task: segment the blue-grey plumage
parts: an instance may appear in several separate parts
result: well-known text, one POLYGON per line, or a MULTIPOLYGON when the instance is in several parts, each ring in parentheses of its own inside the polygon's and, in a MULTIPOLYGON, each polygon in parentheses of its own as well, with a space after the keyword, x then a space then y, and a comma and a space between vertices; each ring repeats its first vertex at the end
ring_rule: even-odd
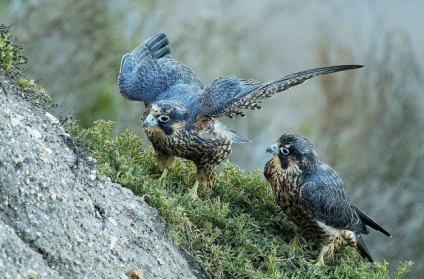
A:
POLYGON ((227 128, 222 129, 223 125, 216 119, 223 116, 232 117, 237 115, 244 116, 243 109, 260 109, 261 100, 270 97, 274 94, 288 89, 316 76, 363 67, 359 65, 344 65, 318 68, 292 74, 280 79, 264 83, 253 80, 240 79, 234 76, 220 77, 214 80, 211 85, 206 87, 195 73, 182 63, 172 58, 168 39, 165 34, 158 34, 146 40, 131 52, 123 56, 118 80, 120 92, 125 98, 136 101, 143 101, 146 106, 146 112, 143 119, 147 117, 158 119, 156 127, 145 123, 144 128, 158 155, 159 165, 166 169, 172 162, 173 156, 178 156, 194 161, 198 169, 197 181, 203 184, 212 185, 215 178, 215 168, 231 151, 231 143, 247 142, 248 140, 227 128))
POLYGON ((282 78, 262 84, 258 81, 241 79, 234 76, 220 77, 214 80, 210 86, 205 87, 197 75, 185 65, 171 57, 169 43, 165 34, 158 34, 146 40, 132 52, 124 55, 121 62, 121 67, 119 75, 119 86, 121 94, 128 99, 152 103, 159 100, 172 100, 180 102, 192 111, 191 122, 202 116, 212 118, 224 116, 244 115, 239 109, 259 109, 260 100, 270 97, 274 94, 288 89, 316 76, 360 68, 363 65, 343 65, 317 68, 288 75, 282 78))
POLYGON ((273 159, 266 163, 264 174, 272 187, 278 203, 283 210, 299 229, 304 231, 316 239, 322 242, 323 246, 316 263, 324 264, 324 255, 330 253, 340 245, 340 239, 358 250, 361 256, 373 262, 373 260, 361 236, 369 233, 368 226, 390 237, 390 234, 350 201, 346 193, 343 182, 335 170, 319 160, 314 146, 308 139, 295 135, 282 135, 277 142, 267 148, 267 152, 274 154, 273 159))

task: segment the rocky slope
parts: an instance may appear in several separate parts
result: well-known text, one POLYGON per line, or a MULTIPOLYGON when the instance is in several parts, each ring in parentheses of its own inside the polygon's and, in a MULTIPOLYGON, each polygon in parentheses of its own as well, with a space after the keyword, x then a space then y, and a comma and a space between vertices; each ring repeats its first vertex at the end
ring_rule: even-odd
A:
POLYGON ((194 278, 195 274, 191 269, 187 261, 165 236, 165 224, 161 221, 157 211, 127 189, 96 172, 94 160, 89 157, 79 156, 70 136, 55 117, 25 100, 16 86, 4 76, 0 74, 0 270, 1 278, 130 278, 194 278))

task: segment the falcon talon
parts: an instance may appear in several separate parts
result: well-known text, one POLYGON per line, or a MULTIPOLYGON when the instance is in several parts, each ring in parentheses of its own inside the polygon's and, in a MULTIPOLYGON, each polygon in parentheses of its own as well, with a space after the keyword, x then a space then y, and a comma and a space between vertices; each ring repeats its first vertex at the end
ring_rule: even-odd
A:
POLYGON ((198 194, 197 192, 199 183, 197 180, 192 188, 187 192, 188 197, 192 198, 190 199, 193 200, 199 200, 198 194))
POLYGON ((168 168, 166 168, 164 169, 162 174, 158 180, 164 188, 165 185, 166 187, 167 180, 168 168))
POLYGON ((317 259, 309 261, 318 266, 325 266, 324 260, 325 256, 333 257, 334 251, 339 248, 342 243, 346 243, 357 250, 362 257, 373 263, 373 260, 360 234, 368 234, 370 227, 390 237, 390 233, 378 224, 348 199, 342 180, 332 168, 319 160, 314 145, 307 139, 300 136, 283 134, 275 144, 269 146, 266 151, 272 154, 273 158, 265 164, 264 175, 271 185, 278 204, 293 223, 297 229, 304 233, 308 237, 321 243, 321 250, 317 259))
POLYGON ((300 238, 298 234, 296 234, 290 242, 290 245, 295 249, 293 250, 297 250, 302 251, 303 250, 301 245, 300 242, 300 238))
POLYGON ((295 73, 276 80, 263 83, 249 79, 240 79, 234 76, 218 77, 209 86, 205 86, 198 76, 188 67, 171 57, 171 49, 168 39, 165 34, 158 34, 149 38, 129 53, 123 55, 118 79, 120 94, 130 100, 144 102, 146 110, 142 119, 144 129, 155 150, 156 157, 160 167, 164 169, 169 168, 176 156, 193 161, 197 168, 196 181, 203 186, 212 186, 216 179, 216 168, 231 152, 231 144, 236 143, 246 143, 250 140, 232 131, 216 119, 226 116, 231 118, 244 115, 243 109, 260 109, 261 100, 300 84, 314 77, 364 67, 360 65, 343 65, 318 68, 295 73))

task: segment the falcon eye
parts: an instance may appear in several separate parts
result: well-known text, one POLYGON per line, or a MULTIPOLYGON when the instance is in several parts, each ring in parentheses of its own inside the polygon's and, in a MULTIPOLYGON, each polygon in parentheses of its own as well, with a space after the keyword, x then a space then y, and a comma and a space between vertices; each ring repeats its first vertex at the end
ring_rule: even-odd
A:
POLYGON ((284 147, 281 147, 280 150, 282 153, 282 154, 286 156, 290 153, 288 148, 284 147))
POLYGON ((169 121, 170 117, 167 115, 160 115, 159 114, 158 119, 160 122, 165 122, 169 121))

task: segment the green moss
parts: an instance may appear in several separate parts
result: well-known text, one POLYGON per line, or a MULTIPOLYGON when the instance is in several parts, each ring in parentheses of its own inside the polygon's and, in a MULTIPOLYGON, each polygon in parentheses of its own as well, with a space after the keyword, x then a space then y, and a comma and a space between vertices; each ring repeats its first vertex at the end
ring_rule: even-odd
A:
POLYGON ((17 44, 17 39, 9 33, 9 27, 0 24, 0 68, 6 76, 22 89, 23 97, 35 104, 47 108, 51 101, 50 97, 41 86, 40 86, 33 80, 26 78, 21 72, 18 66, 27 63, 27 58, 23 55, 24 47, 17 44))
POLYGON ((3 71, 7 71, 16 65, 25 64, 27 61, 26 57, 22 55, 24 48, 23 46, 18 46, 16 43, 16 38, 10 35, 9 31, 9 27, 4 25, 0 25, 0 67, 3 71))
POLYGON ((51 98, 41 86, 37 84, 34 80, 30 80, 24 77, 20 77, 15 80, 16 85, 18 85, 22 90, 20 91, 24 93, 23 97, 24 97, 29 100, 33 103, 41 106, 45 108, 49 106, 51 102, 51 98))
MULTIPOLYGON (((136 134, 128 130, 118 135, 112 135, 114 126, 113 122, 97 121, 94 127, 87 129, 82 129, 72 124, 69 128, 78 134, 79 139, 87 144, 98 161, 98 170, 113 180, 129 188, 139 195, 144 195, 145 200, 158 209, 169 225, 168 231, 175 244, 192 255, 196 262, 214 278, 388 278, 388 262, 372 263, 363 261, 353 249, 346 247, 337 252, 333 260, 327 259, 328 268, 320 268, 310 264, 309 260, 318 256, 318 245, 309 242, 303 243, 302 251, 294 250, 288 243, 294 235, 291 225, 276 204, 270 188, 259 172, 246 172, 227 161, 223 165, 213 189, 199 189, 199 195, 202 200, 192 201, 184 194, 194 183, 195 166, 190 162, 180 159, 176 160, 169 173, 166 186, 157 181, 162 172, 156 165, 152 148, 141 149, 142 141, 136 134)), ((396 278, 401 278, 412 263, 407 262, 399 265, 396 278)))

